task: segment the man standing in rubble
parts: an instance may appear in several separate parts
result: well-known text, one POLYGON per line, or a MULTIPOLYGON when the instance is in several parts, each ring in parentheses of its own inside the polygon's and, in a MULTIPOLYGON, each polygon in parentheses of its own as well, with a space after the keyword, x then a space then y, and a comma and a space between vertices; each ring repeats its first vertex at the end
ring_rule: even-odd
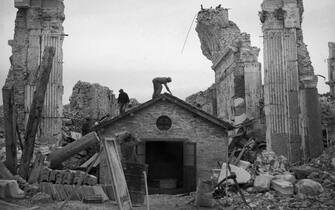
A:
POLYGON ((171 82, 172 81, 171 77, 157 77, 152 80, 153 84, 153 86, 154 90, 152 98, 158 97, 161 93, 163 86, 161 85, 164 85, 167 91, 172 95, 172 94, 168 86, 167 87, 167 83, 171 82))
POLYGON ((123 91, 125 90, 121 89, 119 91, 118 101, 120 114, 126 113, 125 112, 125 110, 127 106, 130 101, 127 93, 123 91))

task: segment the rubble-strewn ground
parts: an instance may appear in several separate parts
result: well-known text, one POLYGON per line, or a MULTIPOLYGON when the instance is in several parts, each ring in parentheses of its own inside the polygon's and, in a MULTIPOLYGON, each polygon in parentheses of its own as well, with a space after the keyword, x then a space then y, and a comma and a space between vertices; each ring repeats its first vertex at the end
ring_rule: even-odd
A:
MULTIPOLYGON (((243 191, 247 201, 253 209, 331 209, 335 209, 335 167, 332 163, 332 159, 335 158, 335 145, 325 150, 323 154, 319 157, 310 161, 310 162, 304 166, 311 166, 317 170, 307 177, 322 184, 324 191, 323 193, 317 196, 303 198, 297 195, 287 196, 282 195, 272 190, 268 192, 260 193, 249 193, 245 190, 243 191)), ((191 201, 193 198, 190 196, 162 195, 150 195, 150 209, 168 210, 173 209, 181 209, 185 210, 192 209, 197 209, 191 201)), ((235 194, 231 194, 231 197, 218 200, 212 209, 248 209, 241 199, 239 195, 235 194)), ((70 201, 64 209, 78 209, 82 210, 87 209, 117 209, 117 205, 111 202, 107 202, 103 204, 87 204, 77 201, 70 201)), ((31 209, 58 209, 63 202, 58 202, 42 204, 41 203, 31 204, 29 198, 21 200, 6 200, 12 203, 28 208, 40 206, 36 208, 31 209)), ((7 207, 0 203, 1 209, 21 209, 18 207, 9 206, 7 207)), ((146 205, 139 207, 135 207, 136 210, 142 210, 146 209, 146 205)), ((209 208, 197 208, 200 209, 211 209, 209 208)))

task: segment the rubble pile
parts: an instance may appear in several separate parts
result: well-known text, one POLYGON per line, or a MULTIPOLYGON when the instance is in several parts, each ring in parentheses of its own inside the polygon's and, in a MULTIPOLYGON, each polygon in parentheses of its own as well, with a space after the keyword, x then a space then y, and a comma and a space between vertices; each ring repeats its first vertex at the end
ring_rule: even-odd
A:
MULTIPOLYGON (((253 182, 253 186, 247 185, 240 185, 244 188, 243 192, 247 202, 252 208, 261 209, 292 209, 297 208, 320 209, 335 209, 335 202, 333 199, 335 195, 335 145, 324 151, 322 155, 312 160, 306 164, 298 166, 290 166, 286 158, 282 156, 276 156, 273 152, 265 151, 259 154, 255 162, 250 166, 255 174, 253 182)), ((217 205, 222 206, 238 207, 240 209, 248 209, 239 195, 235 191, 230 191, 227 196, 222 197, 218 200, 217 205)))

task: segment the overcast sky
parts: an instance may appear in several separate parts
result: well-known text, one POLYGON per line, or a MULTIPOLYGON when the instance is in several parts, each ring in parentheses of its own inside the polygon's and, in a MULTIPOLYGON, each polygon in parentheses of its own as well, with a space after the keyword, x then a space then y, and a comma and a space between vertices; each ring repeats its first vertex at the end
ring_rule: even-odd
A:
MULTIPOLYGON (((65 0, 65 14, 66 18, 64 22, 65 33, 70 34, 65 39, 63 48, 64 56, 64 104, 67 103, 75 83, 80 80, 107 86, 116 93, 122 87, 131 97, 136 98, 141 102, 148 100, 152 94, 152 78, 159 76, 172 76, 173 82, 169 85, 173 94, 183 99, 187 96, 209 87, 214 81, 214 74, 210 67, 212 63, 202 55, 194 23, 189 35, 184 52, 181 53, 182 46, 193 18, 202 4, 206 7, 221 5, 230 9, 230 20, 234 21, 243 32, 251 33, 252 45, 262 48, 262 37, 261 26, 258 16, 262 0, 130 0, 119 1, 113 0, 65 0)), ((328 77, 326 60, 328 56, 328 41, 335 41, 335 0, 305 0, 305 9, 303 27, 304 35, 316 74, 320 74, 328 77)), ((3 86, 10 65, 8 59, 11 54, 11 49, 7 43, 9 39, 13 39, 15 14, 17 10, 13 5, 14 0, 0 0, 0 86, 3 86)), ((328 88, 324 80, 320 78, 318 88, 321 93, 327 92, 328 88)), ((259 59, 261 63, 263 56, 262 50, 259 59)))

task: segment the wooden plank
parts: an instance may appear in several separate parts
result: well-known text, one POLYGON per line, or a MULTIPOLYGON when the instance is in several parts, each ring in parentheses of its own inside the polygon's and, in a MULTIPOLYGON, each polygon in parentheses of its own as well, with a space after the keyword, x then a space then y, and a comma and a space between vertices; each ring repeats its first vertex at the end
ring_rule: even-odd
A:
POLYGON ((102 153, 96 153, 84 163, 79 167, 82 168, 86 168, 97 158, 97 160, 95 164, 92 166, 95 167, 100 163, 100 155, 102 153), (99 157, 97 157, 98 155, 99 157))
POLYGON ((27 179, 28 177, 30 161, 31 161, 33 155, 34 149, 35 140, 38 129, 39 124, 41 120, 42 113, 47 85, 49 81, 50 73, 52 69, 54 55, 55 55, 55 47, 45 47, 41 64, 39 68, 40 72, 35 92, 33 98, 26 128, 24 149, 22 155, 20 169, 19 173, 23 178, 27 179))
POLYGON ((132 205, 127 185, 125 177, 120 160, 120 157, 117 150, 117 146, 116 142, 114 138, 105 138, 102 136, 100 136, 100 139, 103 145, 104 150, 106 155, 105 156, 107 161, 107 165, 112 178, 114 191, 117 203, 120 210, 125 210, 132 209, 132 205))
POLYGON ((81 151, 99 142, 98 136, 97 136, 96 132, 91 132, 84 136, 80 139, 73 142, 60 149, 53 152, 49 155, 50 167, 51 168, 57 168, 62 162, 81 151))
POLYGON ((2 89, 3 101, 4 126, 5 134, 6 155, 6 159, 5 164, 12 174, 16 174, 17 172, 17 150, 16 129, 16 121, 14 101, 14 89, 13 87, 9 88, 4 86, 2 89))
POLYGON ((196 190, 196 143, 192 142, 184 142, 183 154, 184 168, 183 174, 184 182, 184 188, 185 192, 191 192, 196 190))

